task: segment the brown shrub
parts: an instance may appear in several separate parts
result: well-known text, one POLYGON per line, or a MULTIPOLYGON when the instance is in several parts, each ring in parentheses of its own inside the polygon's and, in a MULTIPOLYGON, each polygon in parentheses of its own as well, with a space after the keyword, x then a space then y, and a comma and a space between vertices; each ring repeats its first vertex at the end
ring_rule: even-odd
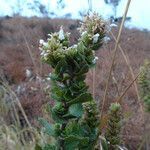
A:
MULTIPOLYGON (((36 17, 29 18, 19 17, 15 17, 17 18, 5 19, 0 20, 0 67, 4 70, 6 75, 11 79, 11 83, 15 86, 22 84, 27 84, 28 86, 27 90, 23 94, 19 96, 19 98, 31 122, 34 122, 36 117, 42 114, 42 104, 46 102, 42 100, 47 100, 41 89, 36 83, 35 79, 32 80, 32 82, 25 78, 25 68, 31 68, 36 76, 37 74, 43 77, 48 74, 50 70, 49 66, 41 63, 39 55, 38 44, 39 39, 46 39, 48 33, 54 32, 59 30, 60 26, 63 25, 65 31, 71 32, 70 41, 71 39, 71 44, 76 43, 79 36, 78 30, 76 30, 79 25, 79 20, 52 19, 45 18, 41 19, 36 17), (37 91, 32 91, 29 87, 33 86, 37 88, 37 91)), ((141 135, 143 134, 143 123, 139 105, 134 87, 131 87, 124 97, 122 102, 124 113, 129 113, 130 115, 125 119, 126 121, 124 125, 123 138, 126 139, 125 143, 131 150, 137 149, 137 146, 141 139, 141 135)), ((149 41, 150 37, 150 32, 144 32, 133 29, 132 30, 124 28, 121 37, 120 44, 125 51, 128 55, 133 69, 135 74, 138 72, 140 66, 145 58, 150 59, 150 49, 149 51, 150 43, 149 41)), ((96 100, 101 102, 103 97, 106 84, 106 81, 110 67, 112 55, 114 47, 114 39, 110 36, 111 40, 106 44, 103 47, 97 54, 99 58, 96 69, 95 80, 94 88, 96 100)), ((109 91, 107 97, 105 107, 106 111, 111 101, 115 101, 118 96, 117 87, 118 86, 120 95, 122 93, 132 80, 132 78, 124 60, 118 48, 118 50, 115 65, 113 69, 113 77, 109 85, 109 91)), ((93 75, 91 71, 87 78, 87 82, 90 86, 90 90, 92 91, 93 79, 93 75)), ((112 30, 116 37, 118 32, 118 28, 112 30)))

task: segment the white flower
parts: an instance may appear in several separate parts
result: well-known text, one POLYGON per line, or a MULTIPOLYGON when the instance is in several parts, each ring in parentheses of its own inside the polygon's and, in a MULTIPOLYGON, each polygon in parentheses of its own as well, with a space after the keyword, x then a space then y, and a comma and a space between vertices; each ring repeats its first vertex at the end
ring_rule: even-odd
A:
POLYGON ((47 77, 46 80, 49 81, 52 79, 49 77, 47 77))
POLYGON ((95 59, 96 60, 100 59, 96 56, 95 59))
POLYGON ((47 35, 50 37, 52 37, 52 35, 50 34, 47 35))
POLYGON ((59 86, 63 88, 64 86, 65 88, 64 84, 60 83, 58 83, 59 86))
POLYGON ((36 80, 40 82, 42 81, 41 77, 37 76, 36 75, 36 80))
POLYGON ((44 41, 43 39, 40 39, 39 44, 43 45, 44 41))
POLYGON ((70 47, 72 48, 77 48, 77 44, 75 44, 70 47))
POLYGON ((80 35, 82 36, 88 32, 86 31, 85 31, 80 35))
POLYGON ((48 53, 44 53, 44 55, 42 56, 47 57, 48 55, 48 53))
POLYGON ((106 42, 106 43, 110 41, 111 40, 110 37, 106 36, 105 38, 104 36, 104 42, 106 42))
POLYGON ((47 47, 48 45, 48 43, 47 42, 43 42, 43 46, 47 47))
POLYGON ((32 71, 28 69, 26 69, 26 77, 29 78, 32 76, 32 71))
POLYGON ((52 74, 53 73, 49 73, 50 78, 52 74))
POLYGON ((98 59, 97 55, 93 60, 94 61, 92 61, 94 65, 98 59))
POLYGON ((59 35, 59 39, 62 40, 64 40, 65 39, 64 32, 62 27, 60 27, 59 35))
POLYGON ((111 26, 109 27, 117 27, 117 25, 113 23, 109 25, 111 26))
POLYGON ((39 54, 42 56, 46 53, 43 51, 39 54))
POLYGON ((51 79, 51 74, 50 72, 46 79, 48 81, 52 80, 51 79))
POLYGON ((19 85, 16 90, 17 94, 19 95, 21 92, 21 86, 19 85))
POLYGON ((97 35, 96 33, 93 37, 93 43, 97 43, 99 36, 100 36, 98 32, 97 35))

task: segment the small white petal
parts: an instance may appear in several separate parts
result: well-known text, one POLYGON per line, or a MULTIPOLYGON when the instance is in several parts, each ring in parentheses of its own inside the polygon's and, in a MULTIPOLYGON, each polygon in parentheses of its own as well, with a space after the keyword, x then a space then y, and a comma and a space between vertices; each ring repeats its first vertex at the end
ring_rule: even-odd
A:
POLYGON ((26 69, 26 77, 30 78, 32 75, 32 71, 28 69, 26 69))
POLYGON ((113 23, 109 25, 111 26, 109 27, 116 27, 119 26, 113 23))
POLYGON ((52 37, 52 35, 50 34, 47 35, 50 37, 52 37))
POLYGON ((61 26, 59 33, 59 38, 60 40, 64 40, 65 38, 63 28, 61 26))
POLYGON ((42 81, 41 77, 37 76, 36 75, 36 80, 40 82, 42 81))
POLYGON ((93 64, 96 64, 96 62, 98 59, 97 55, 93 60, 93 62, 92 60, 93 64))
POLYGON ((17 94, 20 94, 21 92, 21 86, 19 85, 16 90, 17 94))
POLYGON ((52 79, 49 77, 47 77, 46 80, 49 81, 52 79))
POLYGON ((43 39, 40 39, 39 44, 43 45, 44 41, 43 39))
POLYGON ((88 32, 86 31, 85 31, 80 35, 82 36, 88 32))
POLYGON ((43 46, 47 47, 48 45, 48 43, 47 42, 43 42, 43 46))
POLYGON ((43 51, 39 54, 42 56, 46 53, 43 51))
POLYGON ((48 55, 48 53, 44 53, 44 55, 42 56, 47 57, 48 55))
POLYGON ((110 37, 106 36, 105 38, 104 36, 104 42, 106 42, 106 43, 111 40, 110 37))
POLYGON ((96 56, 95 59, 96 60, 100 59, 96 56))
POLYGON ((75 44, 70 47, 71 48, 77 48, 77 45, 75 44))
POLYGON ((93 43, 97 43, 99 36, 100 36, 98 32, 97 35, 96 33, 93 37, 93 43))

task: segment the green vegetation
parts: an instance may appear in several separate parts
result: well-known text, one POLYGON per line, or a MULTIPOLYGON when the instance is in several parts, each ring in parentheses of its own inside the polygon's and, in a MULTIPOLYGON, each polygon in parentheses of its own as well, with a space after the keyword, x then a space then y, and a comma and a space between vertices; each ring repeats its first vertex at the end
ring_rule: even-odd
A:
POLYGON ((107 141, 108 141, 109 144, 108 145, 109 149, 114 150, 118 149, 117 146, 119 146, 121 143, 120 137, 121 125, 121 107, 119 103, 112 103, 109 109, 109 115, 108 124, 105 136, 107 141))
POLYGON ((94 100, 88 90, 88 87, 85 82, 86 74, 91 67, 95 66, 97 57, 95 55, 95 51, 99 49, 102 46, 104 37, 106 32, 106 25, 104 21, 96 14, 86 17, 81 26, 79 30, 81 34, 81 37, 78 41, 77 45, 69 46, 69 33, 64 33, 62 26, 58 33, 51 34, 47 41, 40 40, 40 47, 42 60, 53 68, 53 71, 50 76, 51 82, 51 96, 55 101, 55 105, 51 109, 51 114, 55 124, 49 124, 45 119, 40 119, 40 121, 44 126, 47 133, 55 138, 55 143, 48 145, 48 149, 69 150, 77 149, 84 150, 91 150, 96 149, 97 142, 99 134, 99 123, 98 111, 94 100))
POLYGON ((145 108, 146 108, 146 111, 150 112, 150 61, 146 60, 144 64, 141 68, 141 74, 139 78, 139 82, 141 95, 141 99, 143 100, 145 108))

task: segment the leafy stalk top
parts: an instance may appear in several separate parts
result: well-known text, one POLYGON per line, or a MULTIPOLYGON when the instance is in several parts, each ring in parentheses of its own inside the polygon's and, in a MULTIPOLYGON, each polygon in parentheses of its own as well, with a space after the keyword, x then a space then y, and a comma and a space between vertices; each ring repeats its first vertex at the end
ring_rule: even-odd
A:
POLYGON ((138 82, 139 80, 140 90, 141 98, 143 99, 145 107, 147 112, 150 112, 150 61, 148 60, 146 60, 144 64, 140 69, 141 69, 141 73, 139 77, 139 78, 138 82))
POLYGON ((55 137, 57 144, 51 146, 51 149, 73 150, 74 149, 91 150, 95 149, 95 147, 98 131, 98 124, 99 124, 97 108, 95 102, 92 97, 88 90, 88 87, 85 82, 86 74, 92 66, 96 64, 95 50, 98 50, 102 45, 106 30, 106 25, 104 21, 96 13, 91 16, 87 16, 83 21, 80 30, 81 36, 76 45, 69 47, 69 33, 65 33, 61 27, 59 32, 51 34, 50 33, 47 42, 40 40, 41 57, 44 62, 48 64, 52 67, 54 71, 50 74, 51 82, 51 96, 55 101, 55 105, 51 110, 51 114, 54 121, 55 121, 55 125, 51 125, 43 121, 43 123, 51 135, 55 137))

